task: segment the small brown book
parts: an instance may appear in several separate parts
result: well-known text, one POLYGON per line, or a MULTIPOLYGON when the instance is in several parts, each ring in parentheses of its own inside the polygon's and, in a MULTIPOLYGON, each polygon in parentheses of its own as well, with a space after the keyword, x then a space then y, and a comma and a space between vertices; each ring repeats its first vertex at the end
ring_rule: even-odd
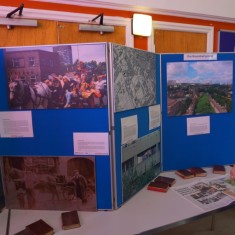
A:
POLYGON ((224 166, 222 165, 214 165, 213 168, 213 173, 216 174, 225 174, 226 172, 226 170, 224 166))
POLYGON ((199 177, 203 177, 207 176, 207 173, 203 168, 199 167, 193 167, 189 169, 190 172, 194 174, 194 176, 199 177))
POLYGON ((170 188, 174 183, 175 185, 176 179, 175 178, 167 177, 163 176, 159 176, 153 181, 157 182, 155 181, 162 182, 169 184, 170 188))
POLYGON ((147 187, 148 190, 156 191, 161 192, 167 192, 169 188, 170 187, 168 183, 157 181, 152 181, 154 182, 150 182, 147 187))
POLYGON ((77 211, 68 211, 70 212, 65 212, 61 213, 62 223, 62 228, 65 230, 70 229, 77 228, 81 226, 77 211))
POLYGON ((189 171, 190 170, 184 169, 180 169, 182 170, 177 170, 175 173, 181 177, 185 179, 187 179, 195 177, 194 174, 189 171))
POLYGON ((50 235, 54 234, 54 229, 44 221, 41 219, 37 221, 26 226, 26 229, 33 233, 35 235, 50 235))
POLYGON ((33 233, 29 230, 28 229, 24 229, 24 230, 17 232, 19 233, 13 234, 16 235, 34 235, 34 233, 33 233))

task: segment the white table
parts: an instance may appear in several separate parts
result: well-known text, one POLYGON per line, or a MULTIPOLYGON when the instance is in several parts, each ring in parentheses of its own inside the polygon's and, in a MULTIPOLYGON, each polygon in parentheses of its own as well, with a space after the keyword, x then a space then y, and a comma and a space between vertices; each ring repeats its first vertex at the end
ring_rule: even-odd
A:
POLYGON ((2 235, 6 234, 8 219, 8 210, 4 209, 3 210, 2 212, 1 210, 0 217, 0 234, 2 235))
MULTIPOLYGON (((114 211, 82 212, 78 212, 81 224, 81 228, 66 230, 62 230, 61 225, 60 211, 30 210, 11 210, 9 235, 12 235, 24 229, 25 226, 39 219, 43 219, 54 228, 55 234, 62 235, 72 235, 76 234, 85 235, 89 235, 93 234, 100 235, 109 234, 116 235, 145 234, 149 234, 169 228, 206 215, 211 213, 205 213, 196 206, 177 194, 172 190, 170 190, 166 193, 156 192, 147 190, 145 187, 120 208, 114 211)), ((179 186, 200 180, 201 180, 201 177, 194 177, 196 178, 186 180, 182 179, 173 172, 164 172, 160 174, 162 175, 176 178, 175 186, 179 186)), ((219 175, 214 175, 211 168, 205 168, 208 174, 207 178, 213 178, 219 175)), ((2 220, 6 223, 7 212, 4 211, 0 218, 2 220)), ((228 173, 230 168, 228 165, 226 169, 228 173)), ((2 227, 0 231, 4 231, 4 226, 2 227)))

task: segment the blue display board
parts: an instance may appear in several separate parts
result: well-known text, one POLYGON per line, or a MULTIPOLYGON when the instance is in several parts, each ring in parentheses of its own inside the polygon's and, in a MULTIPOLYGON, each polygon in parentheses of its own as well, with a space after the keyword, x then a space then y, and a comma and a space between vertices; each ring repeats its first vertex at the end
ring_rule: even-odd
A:
POLYGON ((149 108, 152 106, 157 108, 160 121, 160 55, 118 45, 101 43, 99 44, 79 44, 13 48, 0 50, 1 61, 0 66, 0 97, 2 101, 0 105, 0 111, 16 114, 20 111, 30 112, 32 116, 33 133, 32 137, 9 136, 0 138, 1 156, 47 156, 51 157, 64 156, 74 156, 74 133, 112 133, 115 140, 114 151, 109 145, 110 155, 100 156, 95 156, 97 209, 113 209, 120 206, 151 180, 160 172, 160 123, 156 126, 150 128, 149 108), (122 134, 121 119, 135 115, 138 120, 137 124, 138 128, 137 139, 133 141, 132 145, 136 145, 138 150, 135 154, 135 160, 139 162, 137 168, 133 167, 133 171, 137 171, 143 175, 139 180, 135 176, 135 181, 142 181, 129 193, 123 191, 123 187, 128 188, 128 183, 124 183, 123 172, 128 163, 122 161, 122 155, 127 144, 122 142, 122 134), (110 131, 109 117, 114 121, 114 132, 110 131), (111 96, 115 106, 110 108, 108 100, 111 96), (49 88, 50 96, 46 96, 39 88, 44 91, 49 88), (115 50, 108 54, 108 45, 115 50), (44 98, 48 100, 47 104, 41 102, 44 98), (75 104, 70 103, 72 98, 76 100, 75 104), (112 61, 112 65, 108 65, 109 57, 112 61), (117 197, 115 205, 113 203, 113 197, 117 197), (92 93, 93 103, 89 98, 92 93), (113 163, 115 170, 110 168, 113 163), (85 73, 87 78, 82 78, 85 73), (141 173, 144 169, 145 174, 141 173), (113 177, 117 180, 112 181, 113 177))
POLYGON ((219 52, 234 52, 235 50, 235 32, 233 31, 219 31, 219 52))
MULTIPOLYGON (((106 92, 106 104, 101 107, 100 96, 96 99, 97 105, 80 106, 79 104, 72 108, 65 108, 65 102, 61 107, 52 106, 45 108, 35 108, 29 109, 25 107, 22 109, 11 107, 9 96, 9 85, 12 79, 16 82, 20 80, 26 79, 28 74, 30 79, 40 79, 33 83, 39 84, 44 83, 51 79, 52 72, 47 69, 58 61, 60 66, 56 71, 66 74, 68 70, 75 76, 75 72, 82 76, 82 71, 88 75, 92 81, 95 72, 96 80, 100 76, 107 84, 108 77, 106 60, 107 58, 107 44, 103 43, 99 44, 89 44, 57 46, 50 52, 44 47, 24 47, 13 49, 7 53, 4 49, 0 49, 0 111, 5 112, 13 112, 17 115, 17 111, 29 111, 32 113, 33 133, 33 138, 0 138, 0 156, 74 156, 73 133, 109 133, 109 111, 106 92), (41 75, 35 68, 40 65, 41 69, 41 75), (52 61, 51 64, 45 62, 49 57, 52 61), (74 59, 73 51, 78 57, 74 59), (45 74, 43 74, 43 63, 45 64, 44 69, 45 74), (58 55, 64 57, 58 59, 58 55), (69 63, 69 59, 74 60, 69 63), (17 67, 17 71, 12 69, 17 67), (64 64, 61 61, 63 58, 64 64), (94 46, 96 49, 94 53, 94 46)), ((97 205, 98 209, 113 209, 112 200, 111 170, 110 155, 104 156, 95 156, 96 170, 96 183, 97 205)), ((81 100, 87 94, 81 92, 81 100)), ((33 81, 27 81, 28 84, 33 81)))
POLYGON ((235 113, 234 98, 232 94, 234 94, 234 77, 235 55, 230 53, 220 53, 211 55, 209 61, 201 58, 207 58, 205 54, 201 56, 196 54, 193 60, 186 60, 184 54, 175 54, 161 55, 162 79, 162 137, 163 151, 162 160, 163 170, 172 170, 193 167, 204 167, 211 166, 215 164, 233 164, 235 161, 235 150, 234 146, 235 130, 235 113), (227 105, 227 110, 220 109, 219 113, 216 113, 212 110, 199 113, 184 114, 176 112, 183 108, 176 107, 179 102, 183 103, 188 98, 199 100, 203 94, 208 97, 213 101, 216 95, 221 94, 225 100, 230 102, 227 105), (203 134, 187 135, 187 122, 189 118, 209 117, 209 133, 203 134), (210 89, 214 89, 214 94, 212 94, 210 89))
MULTIPOLYGON (((138 164, 136 158, 146 151, 144 145, 145 145, 144 138, 148 138, 150 134, 159 131, 156 135, 159 135, 159 143, 160 141, 160 126, 150 130, 149 127, 149 107, 152 105, 160 105, 160 56, 155 54, 123 47, 119 46, 114 47, 113 65, 114 83, 114 90, 115 104, 114 121, 115 151, 115 164, 117 203, 117 207, 119 207, 142 188, 146 184, 160 173, 160 157, 156 162, 152 162, 152 164, 156 164, 151 173, 151 170, 143 169, 141 174, 138 173, 138 168, 144 161, 138 164), (137 116, 137 124, 138 128, 137 139, 130 148, 136 149, 127 156, 128 160, 124 160, 124 153, 129 144, 130 143, 122 143, 122 119, 137 116), (150 103, 144 104, 145 99, 151 102, 150 96, 154 96, 154 101, 151 105, 150 103), (139 141, 136 148, 135 146, 135 142, 139 141), (130 96, 133 103, 129 102, 130 96), (117 62, 121 58, 123 62, 117 62), (147 89, 150 83, 151 88, 147 89), (141 150, 135 150, 143 148, 141 154, 141 150), (149 173, 149 178, 145 177, 149 173), (125 178, 125 174, 129 176, 125 178), (155 65, 155 68, 150 67, 155 65)), ((156 155, 160 156, 160 146, 153 136, 156 145, 153 151, 156 155)))

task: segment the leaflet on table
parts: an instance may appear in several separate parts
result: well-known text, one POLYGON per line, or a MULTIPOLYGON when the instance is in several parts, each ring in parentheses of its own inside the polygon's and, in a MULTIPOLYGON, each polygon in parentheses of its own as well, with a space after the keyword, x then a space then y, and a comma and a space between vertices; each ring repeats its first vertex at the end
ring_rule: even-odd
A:
POLYGON ((221 177, 221 176, 214 179, 206 180, 202 180, 195 182, 182 186, 176 187, 172 187, 172 190, 179 194, 186 199, 204 211, 208 211, 212 210, 226 206, 235 201, 235 182, 233 182, 229 179, 229 175, 226 175, 221 177))

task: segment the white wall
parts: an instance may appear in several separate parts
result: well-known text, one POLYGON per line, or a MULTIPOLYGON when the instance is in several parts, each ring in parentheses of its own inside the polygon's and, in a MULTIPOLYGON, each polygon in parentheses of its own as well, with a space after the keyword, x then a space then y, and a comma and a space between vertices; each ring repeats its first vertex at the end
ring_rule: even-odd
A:
POLYGON ((235 0, 124 0, 126 1, 120 0, 38 0, 44 2, 54 2, 66 4, 71 5, 76 5, 92 7, 100 7, 112 9, 129 10, 133 11, 146 12, 158 14, 168 14, 196 18, 209 19, 223 21, 235 22, 235 0))

